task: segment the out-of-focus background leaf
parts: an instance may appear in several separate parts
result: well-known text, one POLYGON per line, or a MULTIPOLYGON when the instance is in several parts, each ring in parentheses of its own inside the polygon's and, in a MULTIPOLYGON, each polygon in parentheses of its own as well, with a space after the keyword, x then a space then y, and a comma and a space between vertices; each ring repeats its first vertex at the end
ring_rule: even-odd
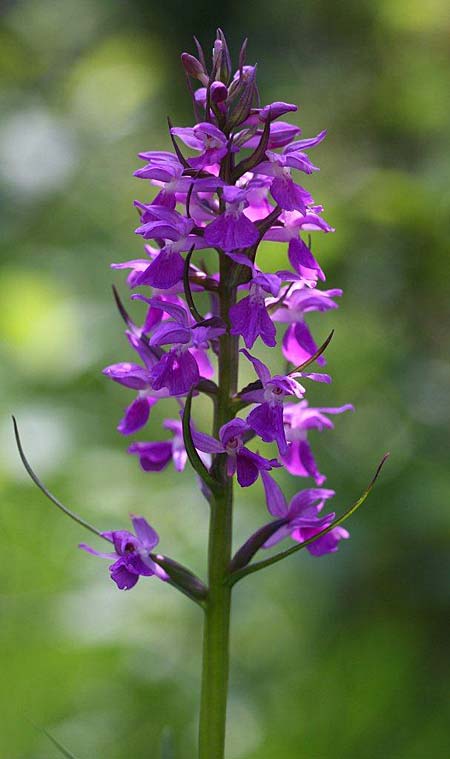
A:
MULTIPOLYGON (((351 525, 352 539, 336 554, 319 560, 303 553, 238 586, 234 607, 228 759, 419 759, 448 757, 448 549, 449 509, 448 444, 450 366, 448 361, 449 125, 448 7, 444 0, 282 1, 224 5, 140 0, 4 0, 0 20, 1 383, 0 540, 1 758, 52 759, 58 754, 32 723, 45 727, 81 759, 158 756, 165 727, 170 723, 179 759, 193 759, 199 684, 200 612, 183 597, 155 582, 143 582, 131 593, 118 593, 109 581, 106 564, 80 553, 75 546, 87 536, 52 509, 26 478, 15 451, 9 414, 15 412, 33 465, 55 492, 103 529, 126 526, 129 511, 143 512, 160 530, 162 549, 203 573, 207 510, 190 474, 143 475, 114 428, 131 394, 101 377, 101 367, 130 356, 109 290, 114 280, 126 295, 123 278, 110 273, 109 262, 140 256, 132 199, 149 197, 146 184, 132 178, 138 150, 170 147, 165 127, 166 113, 183 126, 192 121, 178 56, 196 33, 210 49, 216 24, 223 25, 235 53, 243 36, 250 36, 249 61, 258 61, 262 101, 285 100, 301 104, 296 118, 308 136, 327 126, 330 137, 314 154, 323 171, 306 181, 337 233, 316 238, 315 250, 328 274, 327 285, 345 287, 340 311, 311 319, 319 340, 337 330, 327 355, 335 384, 313 388, 310 397, 323 406, 353 401, 358 412, 336 419, 336 431, 316 435, 312 441, 329 486, 337 489, 336 508, 341 510, 363 489, 385 449, 393 454, 373 495, 351 525)), ((237 500, 236 541, 241 540, 267 517, 258 487, 237 500)), ((280 252, 267 245, 263 256, 270 267, 280 252)), ((159 408, 149 434, 158 438, 159 408)), ((299 484, 285 478, 287 493, 299 484)))

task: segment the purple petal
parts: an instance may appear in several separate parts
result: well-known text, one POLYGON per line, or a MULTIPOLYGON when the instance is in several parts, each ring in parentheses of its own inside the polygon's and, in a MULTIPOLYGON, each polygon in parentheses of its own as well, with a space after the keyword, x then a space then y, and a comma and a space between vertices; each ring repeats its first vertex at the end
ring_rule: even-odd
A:
POLYGON ((102 373, 109 378, 122 385, 134 389, 139 390, 147 388, 149 385, 149 375, 147 370, 137 364, 126 362, 111 365, 105 368, 102 373))
POLYGON ((131 519, 135 533, 144 548, 150 551, 159 543, 159 537, 157 533, 149 524, 144 517, 133 515, 131 519))
POLYGON ((260 470, 255 462, 251 457, 247 455, 250 452, 246 451, 236 456, 236 467, 238 483, 243 487, 249 487, 255 482, 258 477, 260 470))
POLYGON ((326 476, 320 473, 313 455, 310 445, 306 440, 292 442, 287 451, 282 457, 283 463, 288 471, 292 474, 305 477, 310 476, 315 480, 316 484, 320 485, 326 480, 326 476))
POLYGON ((257 338, 260 336, 264 343, 270 347, 276 346, 276 328, 271 319, 268 313, 263 299, 259 301, 247 296, 231 307, 229 314, 231 325, 231 334, 236 335, 242 335, 247 348, 252 348, 257 338))
POLYGON ((236 217, 231 213, 225 213, 218 217, 216 220, 206 227, 204 237, 206 242, 213 247, 219 247, 227 252, 246 247, 252 246, 259 239, 259 233, 257 228, 243 213, 236 217))
POLYGON ((270 372, 267 366, 261 361, 255 357, 250 354, 246 349, 241 349, 240 351, 253 365, 257 375, 263 386, 267 384, 270 380, 271 376, 270 372))
POLYGON ((239 418, 235 418, 221 427, 219 431, 219 435, 220 439, 224 446, 228 444, 231 439, 240 437, 244 434, 249 430, 247 423, 243 420, 239 418))
POLYGON ((321 268, 312 253, 310 249, 302 239, 292 238, 289 244, 288 253, 289 261, 296 272, 308 278, 310 273, 315 274, 316 278, 320 278, 321 280, 325 280, 325 276, 321 268))
POLYGON ((264 487, 268 511, 275 517, 283 517, 287 515, 288 511, 288 507, 286 499, 280 487, 270 475, 266 471, 262 471, 261 475, 264 487))
MULTIPOLYGON (((312 336, 308 326, 305 322, 299 322, 290 324, 283 338, 282 347, 283 355, 288 361, 296 366, 300 365, 306 361, 316 352, 318 347, 312 336)), ((321 366, 326 363, 326 359, 322 355, 317 359, 317 363, 321 366)))
POLYGON ((117 557, 116 553, 110 552, 109 553, 97 551, 88 545, 83 543, 82 543, 77 546, 81 549, 93 555, 97 556, 101 558, 110 559, 116 559, 117 557))
POLYGON ((270 192, 275 201, 285 210, 298 210, 304 213, 306 210, 306 204, 312 202, 311 196, 305 189, 294 183, 292 179, 288 177, 284 178, 275 177, 271 185, 270 192))
POLYGON ((296 519, 302 515, 307 510, 314 506, 314 512, 320 511, 323 506, 323 502, 333 497, 336 493, 332 490, 319 488, 311 488, 299 492, 292 498, 289 507, 289 516, 291 520, 296 519))
POLYGON ((322 142, 325 138, 327 134, 327 130, 322 130, 319 134, 312 138, 308 138, 301 140, 296 141, 287 146, 283 152, 287 153, 304 150, 313 147, 318 144, 322 142))
POLYGON ((161 251, 144 272, 139 277, 137 284, 142 285, 150 285, 158 289, 166 290, 171 288, 183 279, 184 267, 184 260, 178 252, 174 252, 168 249, 161 251))
POLYGON ((134 587, 139 579, 139 575, 137 573, 133 573, 128 570, 122 558, 121 557, 118 561, 111 565, 109 569, 111 577, 120 590, 128 590, 134 587))
POLYGON ((288 447, 285 434, 283 420, 283 408, 281 404, 274 405, 266 402, 256 407, 248 416, 246 420, 249 425, 264 442, 271 442, 276 441, 281 454, 286 453, 288 447))
POLYGON ((128 449, 128 453, 139 455, 140 465, 144 471, 160 471, 164 469, 170 461, 172 457, 172 443, 168 441, 163 441, 159 442, 141 442, 133 443, 128 449))
MULTIPOLYGON (((317 556, 321 556, 331 552, 336 552, 338 549, 339 540, 349 538, 349 532, 343 528, 338 526, 306 547, 311 555, 317 556)), ((312 537, 320 531, 306 528, 294 531, 291 536, 299 542, 301 542, 312 537)))
POLYGON ((168 388, 170 394, 176 396, 188 393, 191 388, 197 384, 200 378, 198 366, 196 361, 189 351, 184 351, 172 350, 163 356, 159 362, 153 368, 151 374, 153 389, 158 390, 164 387, 168 388))
POLYGON ((166 345, 185 344, 191 341, 191 330, 188 328, 176 323, 168 321, 163 321, 155 330, 148 343, 153 347, 166 345))
POLYGON ((223 453, 225 449, 223 445, 218 441, 216 439, 205 433, 200 432, 196 430, 192 429, 191 431, 194 444, 196 448, 200 451, 208 453, 223 453))
POLYGON ((145 398, 138 398, 129 406, 127 408, 124 416, 117 428, 120 433, 126 435, 132 434, 142 428, 147 422, 149 417, 151 405, 148 398, 144 397, 145 398))
POLYGON ((188 350, 194 358, 197 364, 199 372, 201 377, 207 379, 211 379, 214 377, 215 371, 210 361, 206 350, 199 348, 193 348, 188 350))

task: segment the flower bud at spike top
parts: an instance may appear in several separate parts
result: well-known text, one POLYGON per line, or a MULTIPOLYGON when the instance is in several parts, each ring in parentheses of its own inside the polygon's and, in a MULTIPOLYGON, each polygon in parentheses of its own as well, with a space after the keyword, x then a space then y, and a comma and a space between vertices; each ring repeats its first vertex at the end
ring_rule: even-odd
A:
POLYGON ((204 85, 206 85, 208 81, 208 76, 199 60, 192 55, 188 53, 183 53, 181 57, 182 63, 185 71, 188 75, 193 77, 197 79, 204 85))
POLYGON ((143 243, 142 255, 112 266, 132 270, 127 280, 133 302, 131 317, 119 299, 120 311, 126 322, 124 354, 112 356, 104 375, 122 386, 125 409, 118 427, 130 454, 142 470, 142 477, 154 478, 173 461, 175 477, 183 478, 191 464, 201 492, 211 504, 207 585, 178 563, 152 551, 160 538, 145 517, 132 517, 134 533, 121 529, 100 534, 110 543, 107 554, 83 545, 85 551, 111 559, 110 574, 118 589, 127 590, 152 578, 173 585, 204 607, 205 629, 199 747, 199 759, 223 759, 227 692, 229 624, 232 586, 241 578, 305 546, 314 560, 340 549, 350 534, 339 525, 365 500, 376 478, 357 502, 338 518, 326 508, 333 491, 321 487, 326 479, 315 451, 316 431, 334 427, 328 416, 354 409, 351 405, 333 406, 329 374, 302 369, 317 361, 319 367, 327 361, 318 348, 330 328, 313 330, 308 316, 337 308, 341 290, 327 280, 320 261, 320 235, 335 232, 314 192, 314 177, 325 131, 303 137, 300 127, 287 121, 297 106, 280 101, 260 102, 255 65, 245 64, 246 42, 234 70, 223 31, 218 30, 209 75, 200 44, 196 42, 199 59, 188 53, 181 55, 185 73, 201 84, 193 94, 197 123, 171 125, 165 151, 144 144, 135 178, 146 180, 139 185, 140 224, 136 231, 143 243), (232 511, 242 488, 257 487, 262 512, 258 531, 245 541, 232 564, 232 511), (202 431, 195 416, 206 395, 214 407, 212 428, 202 431), (310 382, 323 382, 324 407, 314 408, 307 404, 310 382), (296 494, 289 503, 278 482, 281 468, 297 482, 289 489, 296 494), (275 272, 271 256, 271 241, 286 252, 280 271, 275 272), (245 565, 256 555, 266 555, 265 547, 287 545, 280 555, 245 565), (153 408, 161 403, 166 411, 162 431, 155 429, 153 408), (252 379, 244 388, 240 383, 239 367, 252 379), (265 505, 275 524, 266 526, 265 505), (264 362, 257 356, 264 347, 264 362))

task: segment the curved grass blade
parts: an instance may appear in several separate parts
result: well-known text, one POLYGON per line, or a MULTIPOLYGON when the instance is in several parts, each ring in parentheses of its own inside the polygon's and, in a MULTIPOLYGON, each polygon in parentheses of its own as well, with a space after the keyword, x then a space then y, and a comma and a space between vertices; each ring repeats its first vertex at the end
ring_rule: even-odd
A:
POLYGON ((93 533, 103 538, 102 532, 72 511, 50 492, 35 473, 27 459, 23 449, 19 433, 17 422, 14 416, 12 416, 15 437, 18 450, 20 457, 25 468, 30 477, 35 484, 51 502, 55 504, 60 510, 76 522, 93 533))

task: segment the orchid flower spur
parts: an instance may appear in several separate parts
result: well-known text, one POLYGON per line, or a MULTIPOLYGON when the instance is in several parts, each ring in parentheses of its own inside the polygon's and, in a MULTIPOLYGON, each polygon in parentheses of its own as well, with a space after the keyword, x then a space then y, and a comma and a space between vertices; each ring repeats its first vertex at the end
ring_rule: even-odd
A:
POLYGON ((315 362, 323 366, 329 337, 321 347, 306 321, 309 312, 336 310, 340 288, 320 289, 325 277, 315 243, 312 253, 310 234, 334 232, 310 193, 317 167, 308 154, 313 147, 318 155, 326 131, 304 138, 298 125, 289 121, 297 106, 279 101, 263 105, 256 81, 256 66, 246 64, 246 42, 241 49, 237 66, 233 67, 225 35, 218 29, 210 67, 198 42, 198 57, 184 52, 182 62, 188 81, 196 122, 193 126, 169 126, 166 151, 144 150, 138 157, 146 163, 135 171, 141 191, 150 190, 144 199, 134 201, 140 218, 136 233, 144 243, 143 257, 112 264, 114 269, 130 269, 126 282, 131 289, 143 288, 131 296, 133 310, 146 309, 139 317, 131 317, 116 292, 116 302, 126 325, 126 338, 134 356, 119 357, 103 371, 108 378, 137 394, 118 426, 124 436, 143 432, 144 439, 133 439, 127 450, 140 464, 144 477, 152 477, 172 463, 181 478, 188 462, 196 473, 200 491, 209 504, 208 578, 205 582, 175 560, 155 551, 159 536, 143 517, 131 516, 134 530, 101 531, 67 508, 41 483, 25 456, 15 422, 15 430, 20 456, 33 481, 58 508, 109 545, 105 551, 82 544, 84 551, 111 560, 110 576, 120 590, 129 590, 142 578, 156 576, 197 603, 204 613, 203 667, 198 750, 198 759, 224 759, 229 656, 230 609, 234 584, 306 547, 316 557, 336 551, 341 540, 349 535, 341 525, 365 501, 385 460, 362 495, 341 516, 321 511, 334 492, 320 487, 325 480, 316 463, 308 436, 311 429, 325 430, 333 426, 328 417, 354 408, 349 404, 316 408, 308 404, 308 380, 329 383, 331 376, 304 369, 315 362), (252 533, 232 557, 233 491, 235 478, 242 489, 262 480, 271 521, 252 533), (171 403, 181 415, 162 424, 173 436, 166 441, 147 427, 154 417, 150 410, 157 403, 171 403), (313 480, 289 501, 269 472, 282 469, 294 476, 313 480), (201 430, 192 417, 194 408, 206 395, 213 406, 211 430, 201 430), (283 270, 275 271, 269 254, 271 241, 287 246, 283 270), (290 547, 253 562, 258 551, 277 546, 282 539, 292 540, 290 547), (262 348, 271 352, 269 364, 283 366, 283 357, 293 366, 273 372, 256 354, 262 348), (239 366, 256 377, 243 388, 239 380, 239 366), (297 180, 298 171, 303 175, 304 188, 297 180))

